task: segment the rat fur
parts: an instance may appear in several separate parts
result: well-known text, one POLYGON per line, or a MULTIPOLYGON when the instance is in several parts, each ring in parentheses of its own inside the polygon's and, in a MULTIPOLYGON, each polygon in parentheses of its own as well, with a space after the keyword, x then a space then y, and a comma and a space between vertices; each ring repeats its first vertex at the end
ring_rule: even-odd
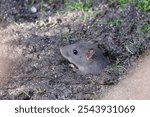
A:
POLYGON ((62 55, 63 56, 72 63, 76 65, 78 67, 79 71, 81 71, 82 74, 98 74, 109 64, 109 60, 105 57, 100 49, 97 45, 91 42, 80 42, 78 43, 69 45, 62 47, 60 47, 60 51, 62 55))

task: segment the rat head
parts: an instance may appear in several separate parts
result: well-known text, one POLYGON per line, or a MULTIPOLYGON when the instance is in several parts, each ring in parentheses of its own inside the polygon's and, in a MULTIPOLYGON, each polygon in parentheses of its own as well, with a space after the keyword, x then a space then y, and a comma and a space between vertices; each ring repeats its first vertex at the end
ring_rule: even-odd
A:
POLYGON ((63 56, 71 62, 78 66, 78 67, 88 63, 91 61, 95 53, 96 46, 90 42, 80 42, 82 43, 73 44, 62 47, 60 47, 60 51, 63 56))

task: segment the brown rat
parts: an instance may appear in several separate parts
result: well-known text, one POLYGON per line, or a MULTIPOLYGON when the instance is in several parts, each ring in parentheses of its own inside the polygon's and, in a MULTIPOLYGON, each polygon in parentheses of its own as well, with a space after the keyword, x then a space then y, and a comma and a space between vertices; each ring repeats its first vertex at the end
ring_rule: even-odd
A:
POLYGON ((81 72, 81 73, 86 74, 98 74, 109 64, 109 60, 105 57, 100 49, 97 45, 91 42, 80 42, 78 43, 69 45, 62 47, 60 47, 60 51, 63 56, 72 63, 76 65, 81 72))

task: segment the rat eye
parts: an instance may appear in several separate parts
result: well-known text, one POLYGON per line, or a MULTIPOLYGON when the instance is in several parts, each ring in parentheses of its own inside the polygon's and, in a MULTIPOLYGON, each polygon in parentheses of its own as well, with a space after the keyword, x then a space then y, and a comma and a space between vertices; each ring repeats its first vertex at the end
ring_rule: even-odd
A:
POLYGON ((73 50, 73 54, 76 54, 74 55, 78 54, 78 51, 77 50, 73 50))

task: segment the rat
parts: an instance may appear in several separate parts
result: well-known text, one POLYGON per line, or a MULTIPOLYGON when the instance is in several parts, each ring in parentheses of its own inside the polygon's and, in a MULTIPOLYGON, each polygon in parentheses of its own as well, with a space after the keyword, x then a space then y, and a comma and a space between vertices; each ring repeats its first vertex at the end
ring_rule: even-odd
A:
POLYGON ((87 74, 98 74, 105 68, 106 68, 109 63, 110 63, 108 58, 105 57, 100 49, 97 45, 90 41, 91 42, 79 42, 74 44, 63 46, 65 47, 60 47, 60 51, 63 57, 64 57, 72 63, 77 66, 79 70, 81 73, 86 75, 87 74))

